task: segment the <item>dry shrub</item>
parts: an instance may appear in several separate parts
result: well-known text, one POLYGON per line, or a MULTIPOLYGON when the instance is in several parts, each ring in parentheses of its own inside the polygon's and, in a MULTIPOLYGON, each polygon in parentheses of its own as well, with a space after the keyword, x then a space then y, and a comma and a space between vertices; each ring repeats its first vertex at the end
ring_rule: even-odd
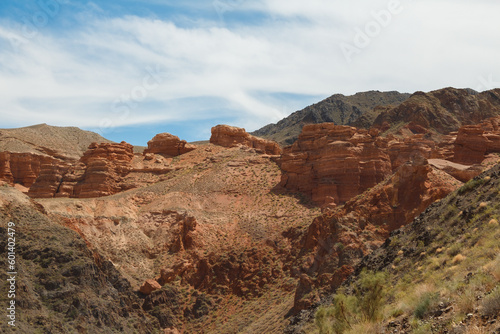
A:
POLYGON ((419 285, 415 288, 414 297, 413 303, 414 305, 413 313, 416 318, 421 319, 426 315, 428 311, 434 307, 437 301, 439 294, 436 290, 436 287, 433 285, 424 283, 419 285))
POLYGON ((376 334, 383 333, 384 328, 382 324, 377 323, 365 322, 366 323, 361 323, 353 326, 352 329, 348 330, 345 334, 357 334, 361 333, 368 334, 376 334))
POLYGON ((499 223, 497 219, 491 219, 488 224, 491 226, 495 227, 499 226, 499 223))
POLYGON ((459 295, 456 301, 456 306, 458 311, 463 314, 467 314, 473 312, 475 303, 476 301, 476 295, 475 291, 476 290, 471 287, 469 287, 469 288, 459 295))
POLYGON ((498 281, 500 281, 500 254, 498 255, 497 255, 496 259, 484 266, 485 271, 486 271, 494 277, 498 281))
POLYGON ((494 290, 483 299, 482 304, 482 309, 481 313, 484 315, 488 316, 492 316, 496 315, 500 313, 500 286, 497 286, 494 290))
POLYGON ((487 333, 486 329, 476 326, 471 326, 466 328, 465 334, 488 334, 488 331, 487 333))
POLYGON ((452 260, 453 265, 454 264, 457 264, 463 261, 466 257, 461 254, 457 254, 452 260))

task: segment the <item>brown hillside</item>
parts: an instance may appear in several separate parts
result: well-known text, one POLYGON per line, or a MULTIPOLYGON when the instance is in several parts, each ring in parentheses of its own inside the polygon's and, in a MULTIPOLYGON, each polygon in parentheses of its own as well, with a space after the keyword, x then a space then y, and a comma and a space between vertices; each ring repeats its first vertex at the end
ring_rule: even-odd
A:
POLYGON ((112 142, 95 133, 82 130, 76 127, 58 127, 45 124, 40 124, 27 127, 11 129, 0 129, 0 152, 5 151, 19 153, 32 153, 42 155, 48 155, 57 158, 74 160, 80 158, 91 143, 96 142, 100 143, 105 142, 112 142))
POLYGON ((406 125, 410 125, 413 129, 420 128, 426 129, 439 134, 448 134, 453 131, 457 131, 461 126, 479 123, 488 118, 500 115, 500 89, 495 89, 479 93, 469 90, 463 89, 445 88, 427 93, 419 92, 412 94, 409 99, 398 106, 381 112, 374 122, 374 126, 387 131, 390 127, 392 131, 400 129, 406 125))
POLYGON ((389 92, 369 91, 355 94, 351 96, 345 96, 341 94, 335 94, 324 100, 294 113, 275 124, 270 124, 252 133, 257 136, 273 140, 284 146, 293 144, 301 132, 304 125, 309 124, 316 124, 326 122, 332 122, 339 125, 348 125, 358 121, 356 126, 369 128, 378 114, 373 109, 378 106, 397 106, 408 98, 410 94, 395 92, 389 92))

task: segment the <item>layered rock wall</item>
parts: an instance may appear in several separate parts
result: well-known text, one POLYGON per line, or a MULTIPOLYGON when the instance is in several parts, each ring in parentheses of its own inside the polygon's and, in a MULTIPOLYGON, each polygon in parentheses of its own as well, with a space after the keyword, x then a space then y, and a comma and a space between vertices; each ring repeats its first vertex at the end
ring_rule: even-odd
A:
POLYGON ((393 172, 390 157, 387 153, 388 140, 378 136, 377 132, 371 132, 347 126, 338 126, 331 123, 321 123, 323 124, 305 125, 298 139, 293 145, 285 148, 281 160, 281 168, 284 172, 280 184, 289 190, 302 192, 311 196, 312 200, 321 204, 333 202, 337 204, 344 203, 348 200, 380 182, 393 172))
POLYGON ((327 211, 313 221, 303 239, 301 253, 306 258, 310 259, 302 269, 303 273, 295 294, 294 307, 296 311, 310 306, 318 299, 320 291, 330 293, 352 272, 354 267, 363 257, 382 244, 391 231, 409 223, 432 203, 444 197, 462 185, 444 172, 435 169, 421 156, 412 163, 406 163, 400 166, 392 177, 366 192, 362 196, 354 198, 346 203, 343 207, 327 211))
POLYGON ((50 164, 56 164, 61 162, 61 160, 47 156, 31 153, 0 152, 0 180, 6 181, 7 183, 12 184, 17 183, 29 188, 35 182, 41 171, 43 165, 50 164))
POLYGON ((454 144, 454 157, 452 161, 463 164, 480 164, 485 158, 487 154, 494 153, 500 153, 500 131, 499 127, 500 121, 500 117, 494 117, 496 118, 491 118, 484 122, 476 125, 463 126, 459 129, 456 140, 454 144))
POLYGON ((83 198, 107 196, 123 190, 123 185, 120 183, 123 176, 127 175, 131 169, 131 162, 134 156, 132 145, 123 142, 119 144, 105 143, 98 144, 93 142, 78 163, 69 165, 60 163, 44 164, 40 176, 30 189, 28 194, 32 197, 46 198, 57 197, 74 197, 83 198))

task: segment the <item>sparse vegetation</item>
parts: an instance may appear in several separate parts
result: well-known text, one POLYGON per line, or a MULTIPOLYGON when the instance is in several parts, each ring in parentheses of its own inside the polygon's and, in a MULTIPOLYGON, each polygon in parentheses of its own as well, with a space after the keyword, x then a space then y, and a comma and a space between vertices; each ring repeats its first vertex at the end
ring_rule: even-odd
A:
MULTIPOLYGON (((394 324, 395 331, 403 325, 402 319, 407 319, 412 333, 429 333, 435 331, 450 330, 457 324, 463 324, 465 333, 487 333, 488 324, 476 325, 482 323, 481 316, 492 316, 499 313, 500 295, 500 232, 498 226, 500 203, 496 201, 498 180, 491 177, 478 177, 467 184, 457 192, 459 199, 452 197, 441 201, 416 227, 405 228, 403 233, 399 233, 391 238, 384 251, 387 257, 377 258, 391 261, 387 268, 387 286, 393 286, 383 291, 386 302, 382 305, 380 316, 374 321, 368 321, 362 313, 356 292, 362 279, 361 274, 348 286, 343 286, 341 291, 353 291, 356 299, 355 306, 347 310, 349 322, 344 321, 338 316, 339 304, 333 304, 330 313, 326 312, 328 308, 324 306, 323 316, 315 319, 319 329, 320 324, 334 333, 355 333, 359 325, 373 323, 386 330, 389 322, 394 324), (476 319, 473 321, 464 322, 467 317, 476 319), (335 327, 342 330, 335 332, 335 327)), ((338 294, 334 300, 338 302, 338 294)))
POLYGON ((476 188, 486 182, 484 179, 479 178, 475 178, 469 181, 458 190, 458 194, 461 195, 463 195, 472 190, 476 188))
POLYGON ((481 313, 484 315, 488 316, 492 316, 500 313, 500 286, 497 286, 494 290, 485 297, 481 304, 482 308, 481 313))
POLYGON ((365 324, 374 322, 380 319, 386 293, 386 275, 381 272, 376 273, 368 271, 363 271, 360 276, 359 285, 357 286, 355 295, 346 295, 343 291, 339 291, 334 298, 333 305, 328 307, 322 307, 317 311, 315 319, 316 324, 321 334, 331 334, 329 333, 341 334, 349 330, 353 331, 372 326, 365 324))

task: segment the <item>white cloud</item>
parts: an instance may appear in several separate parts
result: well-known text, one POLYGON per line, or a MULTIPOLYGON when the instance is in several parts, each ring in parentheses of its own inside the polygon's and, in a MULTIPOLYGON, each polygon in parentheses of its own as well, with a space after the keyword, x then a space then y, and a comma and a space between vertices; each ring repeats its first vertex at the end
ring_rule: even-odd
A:
POLYGON ((4 21, 0 24, 0 93, 0 114, 5 125, 24 125, 43 122, 60 125, 99 127, 110 120, 113 126, 120 126, 176 120, 185 120, 227 117, 228 110, 235 110, 238 124, 251 130, 284 117, 283 108, 258 98, 254 92, 274 93, 279 92, 327 96, 338 92, 348 94, 370 89, 407 91, 430 90, 448 86, 476 88, 480 83, 480 76, 500 79, 500 69, 497 64, 500 47, 495 43, 500 24, 496 17, 500 7, 496 2, 400 0, 402 11, 392 16, 389 23, 364 47, 347 62, 340 48, 341 42, 353 45, 357 27, 363 31, 369 23, 375 20, 372 13, 387 9, 390 1, 330 1, 269 0, 264 2, 235 1, 223 15, 227 19, 250 10, 267 15, 258 25, 252 22, 224 26, 221 22, 181 27, 170 21, 132 16, 110 19, 98 17, 65 33, 45 31, 34 38, 25 38, 4 21), (162 82, 154 81, 146 68, 159 68, 162 82), (17 50, 9 47, 11 38, 22 41, 17 50), (206 106, 207 97, 216 102, 215 106, 206 106), (125 96, 140 97, 127 102, 125 96))

